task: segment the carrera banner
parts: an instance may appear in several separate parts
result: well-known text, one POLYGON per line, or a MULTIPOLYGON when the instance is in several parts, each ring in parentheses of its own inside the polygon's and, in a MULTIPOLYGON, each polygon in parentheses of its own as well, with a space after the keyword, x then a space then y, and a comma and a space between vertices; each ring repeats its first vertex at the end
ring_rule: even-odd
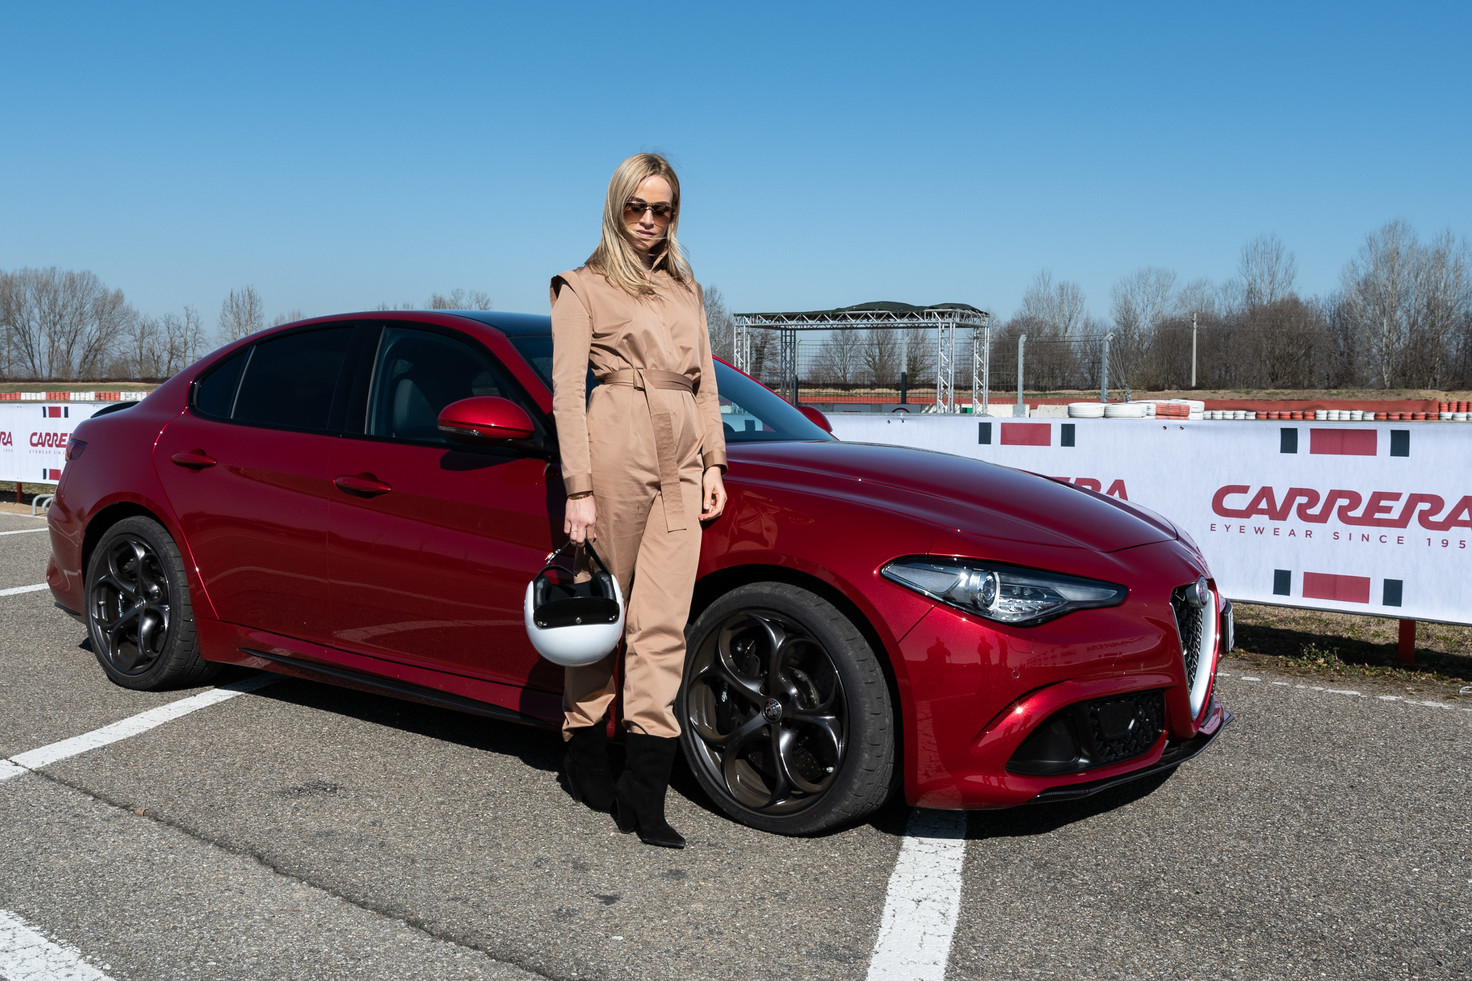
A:
POLYGON ((1179 420, 1002 419, 967 416, 908 418, 833 414, 834 434, 848 441, 893 443, 963 455, 1060 478, 1142 505, 1169 517, 1201 545, 1222 593, 1235 600, 1454 623, 1472 623, 1469 546, 1472 541, 1472 429, 1453 424, 1293 422, 1222 423, 1179 420))
POLYGON ((105 405, 97 403, 52 403, 27 402, 0 405, 0 480, 54 484, 59 481, 65 460, 65 447, 74 427, 105 405))

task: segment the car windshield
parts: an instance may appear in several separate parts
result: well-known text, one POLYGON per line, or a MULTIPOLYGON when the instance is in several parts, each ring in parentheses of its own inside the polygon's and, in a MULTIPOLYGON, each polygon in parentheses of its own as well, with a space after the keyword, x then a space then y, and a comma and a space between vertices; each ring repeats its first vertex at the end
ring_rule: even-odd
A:
MULTIPOLYGON (((715 361, 715 367, 721 414, 727 443, 832 440, 832 436, 766 387, 720 361, 715 361)), ((552 339, 544 335, 524 335, 511 338, 512 343, 551 389, 552 339)))

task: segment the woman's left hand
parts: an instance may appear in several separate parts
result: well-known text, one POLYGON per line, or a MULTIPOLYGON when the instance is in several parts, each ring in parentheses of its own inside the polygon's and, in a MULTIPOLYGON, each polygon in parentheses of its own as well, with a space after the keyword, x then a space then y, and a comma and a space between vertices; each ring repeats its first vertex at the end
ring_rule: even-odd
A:
POLYGON ((703 475, 703 501, 700 521, 707 521, 719 516, 723 512, 727 499, 727 495, 724 487, 721 468, 712 466, 706 469, 703 475))

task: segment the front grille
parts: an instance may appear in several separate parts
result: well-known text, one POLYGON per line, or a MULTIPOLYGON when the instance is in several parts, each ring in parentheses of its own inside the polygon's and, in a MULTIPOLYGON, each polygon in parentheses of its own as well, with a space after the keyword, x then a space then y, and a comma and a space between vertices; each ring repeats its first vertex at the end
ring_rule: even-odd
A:
POLYGON ((1205 604, 1199 606, 1191 601, 1195 598, 1196 584, 1177 587, 1171 594, 1171 602, 1177 626, 1192 716, 1196 717, 1202 711, 1211 682, 1214 650, 1218 635, 1217 608, 1217 596, 1207 588, 1205 592, 1205 604))
POLYGON ((1176 620, 1188 684, 1195 680, 1202 655, 1203 620, 1206 608, 1194 606, 1186 597, 1193 586, 1182 586, 1173 591, 1171 601, 1176 620))

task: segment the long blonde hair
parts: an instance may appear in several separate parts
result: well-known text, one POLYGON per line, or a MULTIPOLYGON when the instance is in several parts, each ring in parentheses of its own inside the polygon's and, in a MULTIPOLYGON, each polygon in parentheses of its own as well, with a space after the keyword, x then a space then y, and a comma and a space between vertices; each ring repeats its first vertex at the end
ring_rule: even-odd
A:
POLYGON ((660 251, 655 256, 650 271, 663 267, 673 280, 689 289, 693 281, 693 274, 676 239, 680 205, 679 181, 671 165, 662 155, 640 152, 624 160, 616 169, 610 181, 604 207, 600 243, 585 263, 589 268, 603 275, 609 282, 636 297, 652 295, 655 291, 649 280, 643 258, 629 239, 624 222, 624 208, 644 180, 654 176, 662 177, 671 185, 673 210, 660 251))

